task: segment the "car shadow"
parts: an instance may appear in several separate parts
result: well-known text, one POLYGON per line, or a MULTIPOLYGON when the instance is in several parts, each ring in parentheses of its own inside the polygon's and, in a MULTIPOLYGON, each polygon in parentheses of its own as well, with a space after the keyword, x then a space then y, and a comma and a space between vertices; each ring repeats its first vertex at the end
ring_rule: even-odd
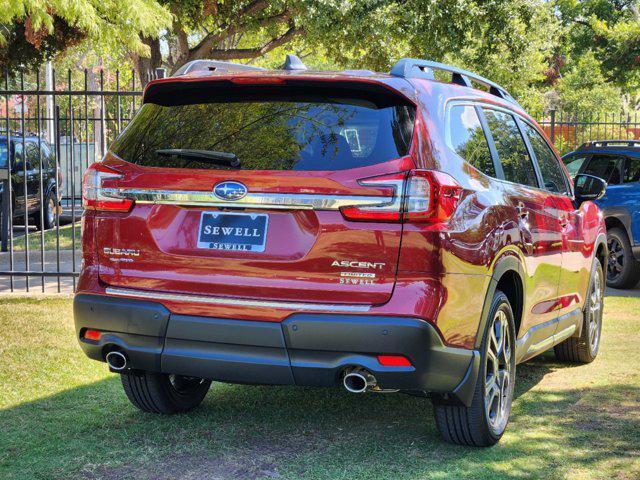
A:
POLYGON ((623 297, 640 298, 640 283, 634 287, 630 289, 615 289, 610 287, 606 287, 605 292, 605 297, 623 297))
POLYGON ((601 464, 628 462, 637 450, 640 421, 638 409, 640 388, 624 385, 550 391, 537 387, 546 374, 564 367, 544 358, 518 366, 516 396, 510 426, 500 445, 491 449, 462 448, 443 443, 437 435, 430 404, 426 399, 394 394, 350 395, 339 390, 286 387, 261 387, 215 384, 201 407, 184 415, 162 416, 138 412, 128 403, 115 376, 0 411, 0 477, 4 468, 16 478, 166 479, 329 478, 449 478, 453 471, 457 477, 505 478, 538 476, 543 470, 547 479, 563 477, 568 464, 576 471, 596 471, 601 464))

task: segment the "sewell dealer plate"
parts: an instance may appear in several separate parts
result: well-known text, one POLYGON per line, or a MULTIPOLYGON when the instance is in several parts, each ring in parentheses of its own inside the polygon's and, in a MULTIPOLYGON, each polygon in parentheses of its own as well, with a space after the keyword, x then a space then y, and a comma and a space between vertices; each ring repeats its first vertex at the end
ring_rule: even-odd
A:
POLYGON ((201 214, 198 236, 197 248, 216 250, 260 252, 265 250, 268 221, 268 214, 216 212, 210 212, 206 211, 201 214))

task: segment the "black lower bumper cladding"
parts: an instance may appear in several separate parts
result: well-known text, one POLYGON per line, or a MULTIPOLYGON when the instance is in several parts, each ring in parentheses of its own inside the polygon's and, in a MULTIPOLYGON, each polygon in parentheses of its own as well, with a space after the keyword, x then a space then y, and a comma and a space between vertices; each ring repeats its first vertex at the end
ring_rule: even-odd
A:
POLYGON ((89 358, 101 361, 108 350, 115 348, 127 354, 129 368, 205 378, 225 382, 255 384, 319 386, 339 386, 344 368, 359 366, 371 371, 382 388, 448 394, 467 405, 471 401, 479 364, 477 351, 445 346, 435 328, 427 322, 414 318, 387 316, 330 314, 293 314, 281 323, 227 319, 171 314, 161 303, 100 295, 78 294, 73 301, 76 330, 82 348, 89 358), (411 360, 412 366, 389 367, 380 365, 376 357, 379 353, 403 355, 411 360), (85 329, 98 329, 103 333, 98 341, 83 339, 85 329))

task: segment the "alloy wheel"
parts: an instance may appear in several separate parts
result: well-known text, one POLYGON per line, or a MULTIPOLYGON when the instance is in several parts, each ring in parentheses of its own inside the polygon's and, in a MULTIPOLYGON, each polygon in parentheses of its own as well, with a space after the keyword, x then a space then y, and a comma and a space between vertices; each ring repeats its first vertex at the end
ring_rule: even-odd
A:
POLYGON ((511 371, 512 367, 511 357, 512 353, 512 343, 511 334, 506 313, 502 310, 498 310, 493 319, 489 333, 485 369, 485 391, 484 400, 486 417, 490 427, 494 434, 500 434, 504 429, 510 412, 512 391, 511 371))
POLYGON ((622 243, 616 238, 610 238, 608 241, 608 249, 609 251, 607 265, 607 279, 610 281, 615 281, 622 275, 625 261, 624 251, 622 243))
POLYGON ((53 199, 49 199, 47 209, 46 211, 47 219, 49 225, 53 225, 54 224, 55 216, 55 203, 53 199))
POLYGON ((587 325, 588 329, 588 339, 590 348, 592 353, 597 352, 600 338, 603 302, 603 288, 600 270, 597 270, 594 275, 589 298, 589 302, 587 314, 588 316, 588 321, 587 325))

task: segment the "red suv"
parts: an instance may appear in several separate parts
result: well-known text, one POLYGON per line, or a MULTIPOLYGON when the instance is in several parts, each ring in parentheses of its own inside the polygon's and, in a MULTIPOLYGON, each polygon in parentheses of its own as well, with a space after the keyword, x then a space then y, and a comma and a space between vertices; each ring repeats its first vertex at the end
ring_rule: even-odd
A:
POLYGON ((210 61, 191 62, 175 76, 148 83, 138 115, 112 146, 102 162, 91 165, 83 181, 83 264, 74 304, 77 335, 85 354, 120 373, 126 396, 141 410, 160 413, 186 412, 201 403, 213 381, 248 384, 342 386, 352 393, 399 391, 431 397, 437 425, 446 441, 482 447, 496 443, 505 430, 513 397, 516 365, 553 347, 559 360, 590 363, 599 351, 607 238, 602 216, 593 201, 603 194, 605 182, 589 175, 577 176, 575 188, 555 151, 537 125, 503 88, 475 74, 430 61, 402 59, 388 75, 366 71, 312 72, 290 57, 282 70, 272 71, 210 61))

